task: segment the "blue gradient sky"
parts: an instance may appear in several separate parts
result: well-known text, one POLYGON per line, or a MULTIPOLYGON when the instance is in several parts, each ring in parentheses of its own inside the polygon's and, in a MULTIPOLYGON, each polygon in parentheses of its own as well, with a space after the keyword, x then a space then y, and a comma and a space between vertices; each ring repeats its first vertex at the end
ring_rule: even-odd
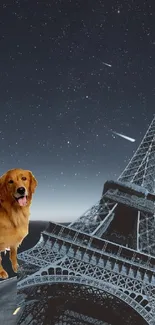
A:
POLYGON ((83 0, 44 2, 26 0, 2 5, 0 12, 1 27, 0 32, 0 68, 1 86, 0 107, 1 111, 0 126, 0 162, 1 174, 10 169, 18 167, 32 170, 38 181, 38 188, 34 197, 31 213, 31 219, 35 220, 72 221, 83 213, 100 199, 104 182, 108 179, 116 179, 123 170, 139 144, 153 117, 155 98, 155 30, 154 26, 155 14, 152 1, 148 2, 126 1, 119 4, 115 1, 90 1, 89 5, 83 0), (136 139, 135 144, 112 134, 112 130, 136 139))

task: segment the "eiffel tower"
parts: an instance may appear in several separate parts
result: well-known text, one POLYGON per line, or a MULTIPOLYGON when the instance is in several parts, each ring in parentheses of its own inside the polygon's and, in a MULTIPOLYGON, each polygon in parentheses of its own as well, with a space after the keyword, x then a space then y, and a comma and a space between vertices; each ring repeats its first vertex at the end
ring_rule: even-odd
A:
POLYGON ((155 116, 139 147, 123 172, 116 181, 106 181, 100 201, 75 221, 67 226, 50 222, 46 230, 42 232, 39 242, 32 248, 19 254, 18 256, 20 267, 17 288, 18 303, 21 307, 19 314, 18 325, 49 325, 53 324, 57 325, 92 324, 100 325, 109 324, 143 324, 155 325, 155 215, 154 211, 155 193, 155 116), (115 316, 115 323, 112 317, 113 312, 115 316))

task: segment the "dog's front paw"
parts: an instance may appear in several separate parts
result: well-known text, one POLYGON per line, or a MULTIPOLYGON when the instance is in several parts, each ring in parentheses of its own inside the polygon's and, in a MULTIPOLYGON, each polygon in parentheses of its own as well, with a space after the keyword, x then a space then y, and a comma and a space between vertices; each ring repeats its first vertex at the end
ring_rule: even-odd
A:
POLYGON ((19 267, 18 263, 12 263, 12 268, 15 273, 19 272, 18 271, 18 267, 19 267))
POLYGON ((4 270, 2 266, 0 266, 0 278, 5 279, 9 278, 8 277, 8 273, 4 270))

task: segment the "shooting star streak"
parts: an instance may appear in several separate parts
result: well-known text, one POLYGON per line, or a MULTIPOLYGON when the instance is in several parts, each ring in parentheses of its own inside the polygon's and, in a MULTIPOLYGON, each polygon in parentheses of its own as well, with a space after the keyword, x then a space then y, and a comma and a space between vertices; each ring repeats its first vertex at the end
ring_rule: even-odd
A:
POLYGON ((131 142, 135 142, 135 139, 132 138, 122 134, 118 133, 114 131, 111 132, 114 133, 114 134, 119 136, 131 142))
POLYGON ((13 315, 16 315, 20 309, 20 307, 16 308, 16 309, 13 313, 13 315))
POLYGON ((101 63, 109 67, 112 67, 112 65, 104 62, 101 63))

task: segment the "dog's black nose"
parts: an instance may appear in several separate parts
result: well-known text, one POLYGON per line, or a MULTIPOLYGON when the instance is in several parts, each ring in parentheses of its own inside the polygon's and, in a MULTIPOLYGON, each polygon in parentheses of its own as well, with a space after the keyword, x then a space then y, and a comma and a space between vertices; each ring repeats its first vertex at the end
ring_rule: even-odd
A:
POLYGON ((17 191, 20 195, 24 195, 25 191, 25 188, 23 187, 19 187, 17 190, 17 191))

